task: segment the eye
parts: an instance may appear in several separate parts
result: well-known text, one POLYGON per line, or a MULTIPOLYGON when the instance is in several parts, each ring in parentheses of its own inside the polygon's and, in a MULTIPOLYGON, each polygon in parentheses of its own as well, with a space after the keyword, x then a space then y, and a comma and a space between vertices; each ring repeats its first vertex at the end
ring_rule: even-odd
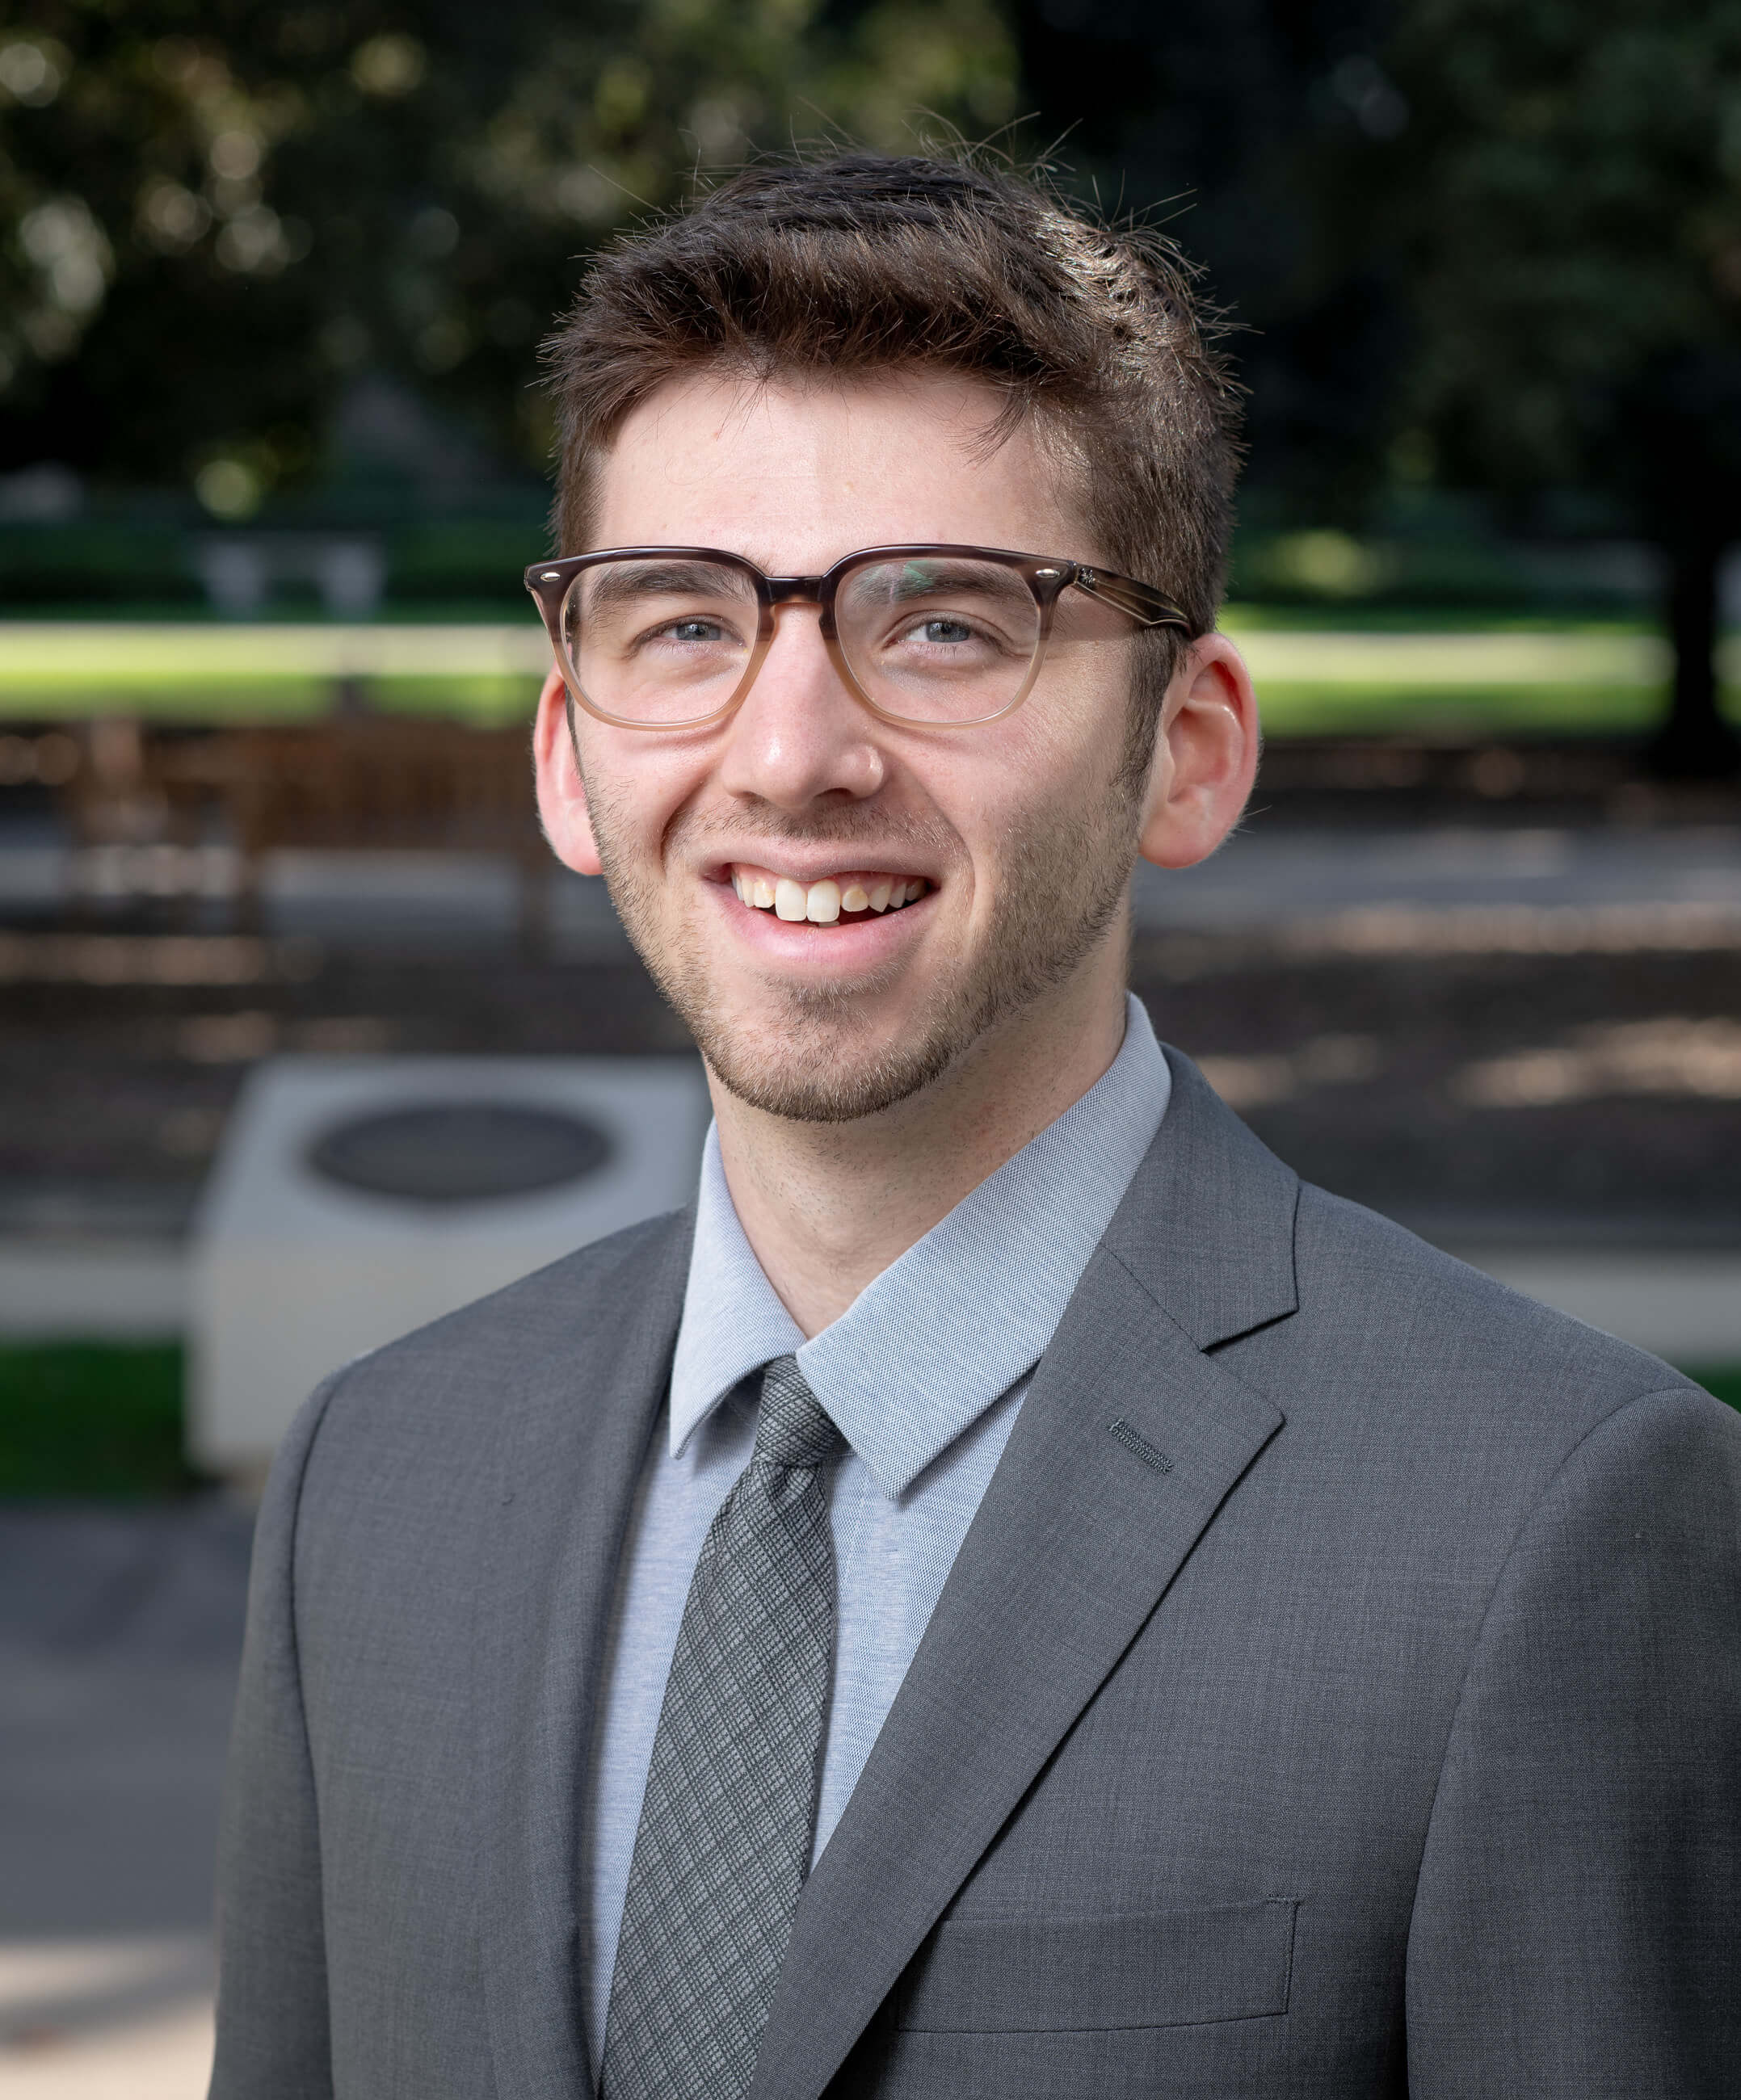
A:
POLYGON ((919 615, 890 638, 896 643, 954 651, 969 644, 983 643, 988 638, 983 629, 970 619, 952 612, 939 611, 919 615))
POLYGON ((736 647, 739 638, 731 623, 714 615, 697 612, 669 619, 643 631, 636 639, 637 648, 662 648, 689 651, 736 647))
POLYGON ((974 630, 964 621, 948 615, 935 615, 924 621, 917 630, 925 642, 935 644, 956 644, 974 639, 974 630))

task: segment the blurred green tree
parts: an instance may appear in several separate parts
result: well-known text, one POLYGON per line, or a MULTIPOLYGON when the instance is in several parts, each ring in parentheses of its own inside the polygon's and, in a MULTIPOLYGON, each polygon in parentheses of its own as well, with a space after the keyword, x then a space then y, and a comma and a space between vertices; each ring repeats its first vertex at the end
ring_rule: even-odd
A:
POLYGON ((365 373, 397 377, 462 419, 495 455, 541 467, 549 438, 532 358, 537 337, 573 292, 578 256, 711 169, 833 127, 868 144, 909 149, 925 130, 987 134, 1014 114, 1016 60, 999 0, 594 0, 583 10, 517 0, 481 8, 455 0, 29 0, 0 14, 0 470, 48 458, 113 478, 196 483, 209 509, 232 518, 307 474, 340 395, 365 373))
POLYGON ((1676 655, 1672 708, 1653 752, 1663 770, 1699 774, 1732 770, 1741 748, 1719 710, 1715 656, 1720 558, 1741 535, 1741 4, 1723 0, 1404 0, 1385 69, 1408 112, 1407 127, 1343 170, 1342 207, 1374 247, 1399 258, 1418 326, 1400 384, 1401 419, 1431 443, 1441 474, 1526 500, 1542 491, 1583 488, 1660 549, 1667 580, 1664 613, 1676 655))
POLYGON ((1389 488, 1429 483, 1488 494, 1523 529, 1549 527, 1571 496, 1599 532, 1638 533, 1661 549, 1676 665, 1673 708, 1655 754, 1666 770, 1719 770, 1734 763, 1735 739, 1719 712, 1713 663, 1718 560, 1741 533, 1741 4, 1727 0, 1012 0, 1023 73, 1040 128, 1061 131, 1080 185, 1142 209, 1177 211, 1177 227, 1247 332, 1236 345, 1251 394, 1247 510, 1294 523, 1360 527, 1389 488))
POLYGON ((1353 251, 1325 208, 1326 179, 1339 177, 1341 152, 1390 138, 1405 117, 1394 93, 1372 92, 1372 53, 1388 31, 1393 0, 1012 0, 1032 135, 1056 137, 1068 181, 1108 205, 1164 223, 1205 267, 1210 296, 1225 302, 1240 331, 1232 344, 1249 397, 1245 510, 1293 525, 1362 527, 1385 473, 1385 390, 1373 377, 1393 371, 1405 345, 1402 306, 1381 261, 1353 251))

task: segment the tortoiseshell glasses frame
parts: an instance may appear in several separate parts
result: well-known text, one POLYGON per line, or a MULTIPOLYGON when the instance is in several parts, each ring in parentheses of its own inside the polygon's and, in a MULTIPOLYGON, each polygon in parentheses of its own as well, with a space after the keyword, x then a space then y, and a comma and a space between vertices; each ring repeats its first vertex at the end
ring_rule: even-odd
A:
MULTIPOLYGON (((904 726, 968 728, 1005 718, 1028 698, 1045 659, 1059 599, 1067 590, 1075 589, 1145 629, 1175 628, 1190 634, 1194 624, 1176 604, 1151 585, 1073 559, 954 543, 900 543, 856 549, 819 575, 771 576, 742 555, 702 546, 647 545, 607 549, 532 564, 524 579, 540 610, 572 703, 612 726, 643 730, 687 730, 710 726, 727 717, 749 691, 775 636, 775 608, 790 602, 815 603, 820 610, 820 634, 843 685, 874 717, 904 726), (905 712, 870 690, 842 643, 836 615, 839 593, 854 575, 872 566, 937 562, 983 563, 1021 578, 1032 598, 1035 620, 1030 659, 1008 696, 988 710, 957 716, 905 712), (753 590, 756 609, 755 633, 742 655, 740 672, 727 695, 693 715, 665 714, 655 720, 616 711, 588 690, 570 638, 578 620, 577 585, 603 564, 709 564, 727 571, 753 590)), ((723 675, 713 679, 710 693, 717 695, 723 675)))

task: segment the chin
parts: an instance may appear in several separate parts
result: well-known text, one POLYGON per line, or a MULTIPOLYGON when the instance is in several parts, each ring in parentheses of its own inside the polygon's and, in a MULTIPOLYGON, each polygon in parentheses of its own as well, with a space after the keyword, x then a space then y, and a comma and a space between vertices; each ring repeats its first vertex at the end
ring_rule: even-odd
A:
POLYGON ((842 999, 832 1017, 806 1011, 753 1030, 727 1021, 716 1009, 683 1013, 710 1070, 727 1091, 747 1105, 786 1120, 838 1125, 877 1114, 923 1091, 952 1061, 958 1046, 932 1029, 910 1038, 903 1030, 892 1043, 873 1044, 853 1002, 842 999))
POLYGON ((883 1112, 923 1090, 935 1074, 922 1070, 909 1074, 892 1073, 882 1079, 864 1077, 845 1081, 768 1074, 744 1075, 708 1057, 709 1066, 729 1092, 748 1105, 774 1117, 799 1123, 840 1125, 857 1122, 883 1112))

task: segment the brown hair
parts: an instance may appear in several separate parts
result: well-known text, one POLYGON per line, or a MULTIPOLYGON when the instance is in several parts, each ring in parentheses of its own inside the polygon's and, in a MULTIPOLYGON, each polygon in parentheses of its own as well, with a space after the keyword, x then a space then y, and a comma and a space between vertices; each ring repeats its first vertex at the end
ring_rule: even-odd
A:
MULTIPOLYGON (((625 238, 594 265, 572 310, 544 350, 559 412, 560 457, 555 521, 560 552, 586 551, 596 463, 627 414, 665 380, 711 364, 762 377, 820 371, 847 377, 921 364, 987 382, 1005 397, 994 435, 1030 417, 1067 452, 1085 521, 1108 563, 1160 586, 1189 617, 1194 635, 1213 627, 1222 590, 1237 461, 1237 391, 1215 344, 1218 320, 1193 301, 1193 271, 1171 242, 1148 230, 1105 227, 1033 180, 963 161, 853 153, 811 164, 758 163, 732 176, 681 214, 625 238)), ((1156 708, 1175 657, 1177 637, 1160 629, 1138 655, 1138 695, 1156 708)))

